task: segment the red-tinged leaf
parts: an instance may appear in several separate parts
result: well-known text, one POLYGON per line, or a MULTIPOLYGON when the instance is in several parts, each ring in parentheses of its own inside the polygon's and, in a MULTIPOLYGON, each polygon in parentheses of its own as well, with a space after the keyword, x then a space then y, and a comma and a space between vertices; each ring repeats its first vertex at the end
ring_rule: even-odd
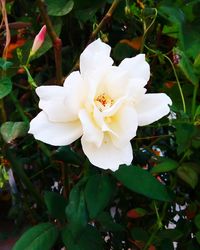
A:
POLYGON ((135 219, 138 218, 142 217, 146 214, 146 210, 145 210, 141 208, 134 208, 136 209, 132 209, 127 212, 127 217, 135 219))
POLYGON ((156 250, 156 247, 153 245, 149 245, 151 246, 147 249, 150 250, 156 250))
POLYGON ((120 43, 126 44, 130 47, 136 50, 140 50, 142 43, 142 36, 140 37, 138 37, 130 40, 126 39, 121 40, 120 43))
POLYGON ((17 48, 21 47, 25 44, 26 40, 27 39, 20 38, 22 39, 18 39, 15 43, 10 43, 7 50, 7 57, 8 59, 13 58, 13 54, 14 50, 18 49, 17 48))

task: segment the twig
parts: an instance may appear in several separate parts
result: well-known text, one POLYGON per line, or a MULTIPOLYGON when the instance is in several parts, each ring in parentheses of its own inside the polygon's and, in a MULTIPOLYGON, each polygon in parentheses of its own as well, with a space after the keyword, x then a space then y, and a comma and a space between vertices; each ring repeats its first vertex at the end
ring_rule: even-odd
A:
POLYGON ((89 41, 90 44, 96 37, 100 30, 102 30, 102 29, 105 25, 105 24, 109 22, 114 12, 121 0, 114 0, 111 6, 99 24, 99 26, 98 24, 95 30, 94 30, 90 36, 89 41))
POLYGON ((172 135, 159 135, 157 136, 153 136, 143 137, 139 137, 132 139, 135 140, 148 140, 160 138, 170 137, 172 135))
POLYGON ((37 0, 36 2, 39 9, 40 13, 47 28, 47 31, 53 44, 55 57, 56 72, 57 84, 61 85, 62 83, 62 59, 61 55, 62 41, 57 35, 52 24, 50 17, 48 16, 45 4, 43 0, 37 0))
MULTIPOLYGON (((114 12, 121 0, 114 0, 111 6, 105 15, 97 26, 96 28, 91 34, 89 38, 89 41, 88 41, 87 45, 91 43, 96 37, 97 35, 111 18, 114 12)), ((70 72, 71 73, 73 71, 78 69, 79 67, 79 59, 78 59, 70 72)))
MULTIPOLYGON (((13 23, 9 23, 8 25, 10 29, 17 29, 15 30, 26 28, 31 26, 32 24, 28 22, 11 22, 13 23)), ((4 26, 3 24, 0 28, 2 29, 5 29, 6 27, 5 23, 4 26)))
POLYGON ((0 4, 3 19, 4 25, 5 23, 6 33, 6 42, 3 52, 3 58, 7 58, 7 52, 9 44, 11 39, 10 36, 10 31, 8 23, 7 13, 6 8, 6 1, 4 0, 0 0, 1 6, 0 4))
POLYGON ((7 116, 4 105, 4 101, 2 98, 0 101, 0 111, 1 119, 1 123, 6 122, 7 118, 7 116))

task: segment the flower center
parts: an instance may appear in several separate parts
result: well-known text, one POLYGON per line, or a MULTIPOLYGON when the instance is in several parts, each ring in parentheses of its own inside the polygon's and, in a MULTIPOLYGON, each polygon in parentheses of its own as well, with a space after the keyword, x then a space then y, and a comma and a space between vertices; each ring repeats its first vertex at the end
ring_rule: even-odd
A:
POLYGON ((109 108, 113 105, 114 101, 106 94, 105 93, 98 95, 96 99, 95 98, 95 103, 97 107, 100 111, 103 111, 109 108))

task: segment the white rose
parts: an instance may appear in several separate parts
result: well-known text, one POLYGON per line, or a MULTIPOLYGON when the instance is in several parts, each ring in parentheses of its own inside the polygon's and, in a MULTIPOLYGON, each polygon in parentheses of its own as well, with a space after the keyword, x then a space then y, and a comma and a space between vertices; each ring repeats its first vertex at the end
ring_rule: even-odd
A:
POLYGON ((113 66, 113 61, 110 57, 111 48, 99 39, 89 45, 83 52, 80 57, 80 72, 76 71, 70 74, 66 79, 63 86, 42 86, 37 88, 36 92, 40 99, 39 106, 42 111, 30 122, 30 128, 29 133, 33 134, 35 138, 49 144, 56 146, 68 145, 81 137, 81 143, 84 152, 92 164, 98 167, 105 169, 117 170, 120 164, 131 164, 133 156, 130 140, 135 137, 138 126, 144 126, 156 121, 169 113, 169 107, 172 103, 170 98, 165 94, 146 94, 145 86, 150 76, 149 64, 145 60, 145 54, 140 54, 132 58, 124 59, 119 66, 113 66))

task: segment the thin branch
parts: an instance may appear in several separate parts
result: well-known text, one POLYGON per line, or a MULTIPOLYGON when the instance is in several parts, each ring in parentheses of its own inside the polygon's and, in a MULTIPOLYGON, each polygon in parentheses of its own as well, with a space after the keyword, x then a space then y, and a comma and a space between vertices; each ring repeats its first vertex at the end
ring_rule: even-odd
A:
POLYGON ((98 24, 95 30, 94 30, 90 36, 89 40, 89 44, 90 43, 95 39, 97 35, 102 29, 110 20, 114 12, 121 0, 114 0, 111 6, 99 24, 99 26, 98 24))
POLYGON ((6 33, 6 42, 3 52, 3 58, 7 58, 7 53, 8 47, 10 43, 11 38, 10 35, 10 31, 8 21, 6 7, 6 1, 4 0, 2 0, 0 1, 1 5, 1 9, 4 25, 5 23, 6 33))
MULTIPOLYGON (((96 28, 91 34, 89 38, 89 40, 87 44, 87 45, 91 43, 96 37, 97 35, 110 20, 114 12, 121 0, 114 0, 111 6, 105 15, 97 26, 96 28)), ((78 70, 79 66, 79 59, 78 59, 72 69, 70 73, 75 70, 78 70)))
POLYGON ((63 80, 62 77, 62 57, 61 55, 62 41, 57 35, 55 31, 50 18, 48 15, 46 8, 46 6, 43 0, 37 0, 36 2, 39 9, 40 13, 47 28, 47 31, 53 44, 54 48, 55 59, 56 69, 56 74, 57 82, 60 86, 61 85, 63 80))

